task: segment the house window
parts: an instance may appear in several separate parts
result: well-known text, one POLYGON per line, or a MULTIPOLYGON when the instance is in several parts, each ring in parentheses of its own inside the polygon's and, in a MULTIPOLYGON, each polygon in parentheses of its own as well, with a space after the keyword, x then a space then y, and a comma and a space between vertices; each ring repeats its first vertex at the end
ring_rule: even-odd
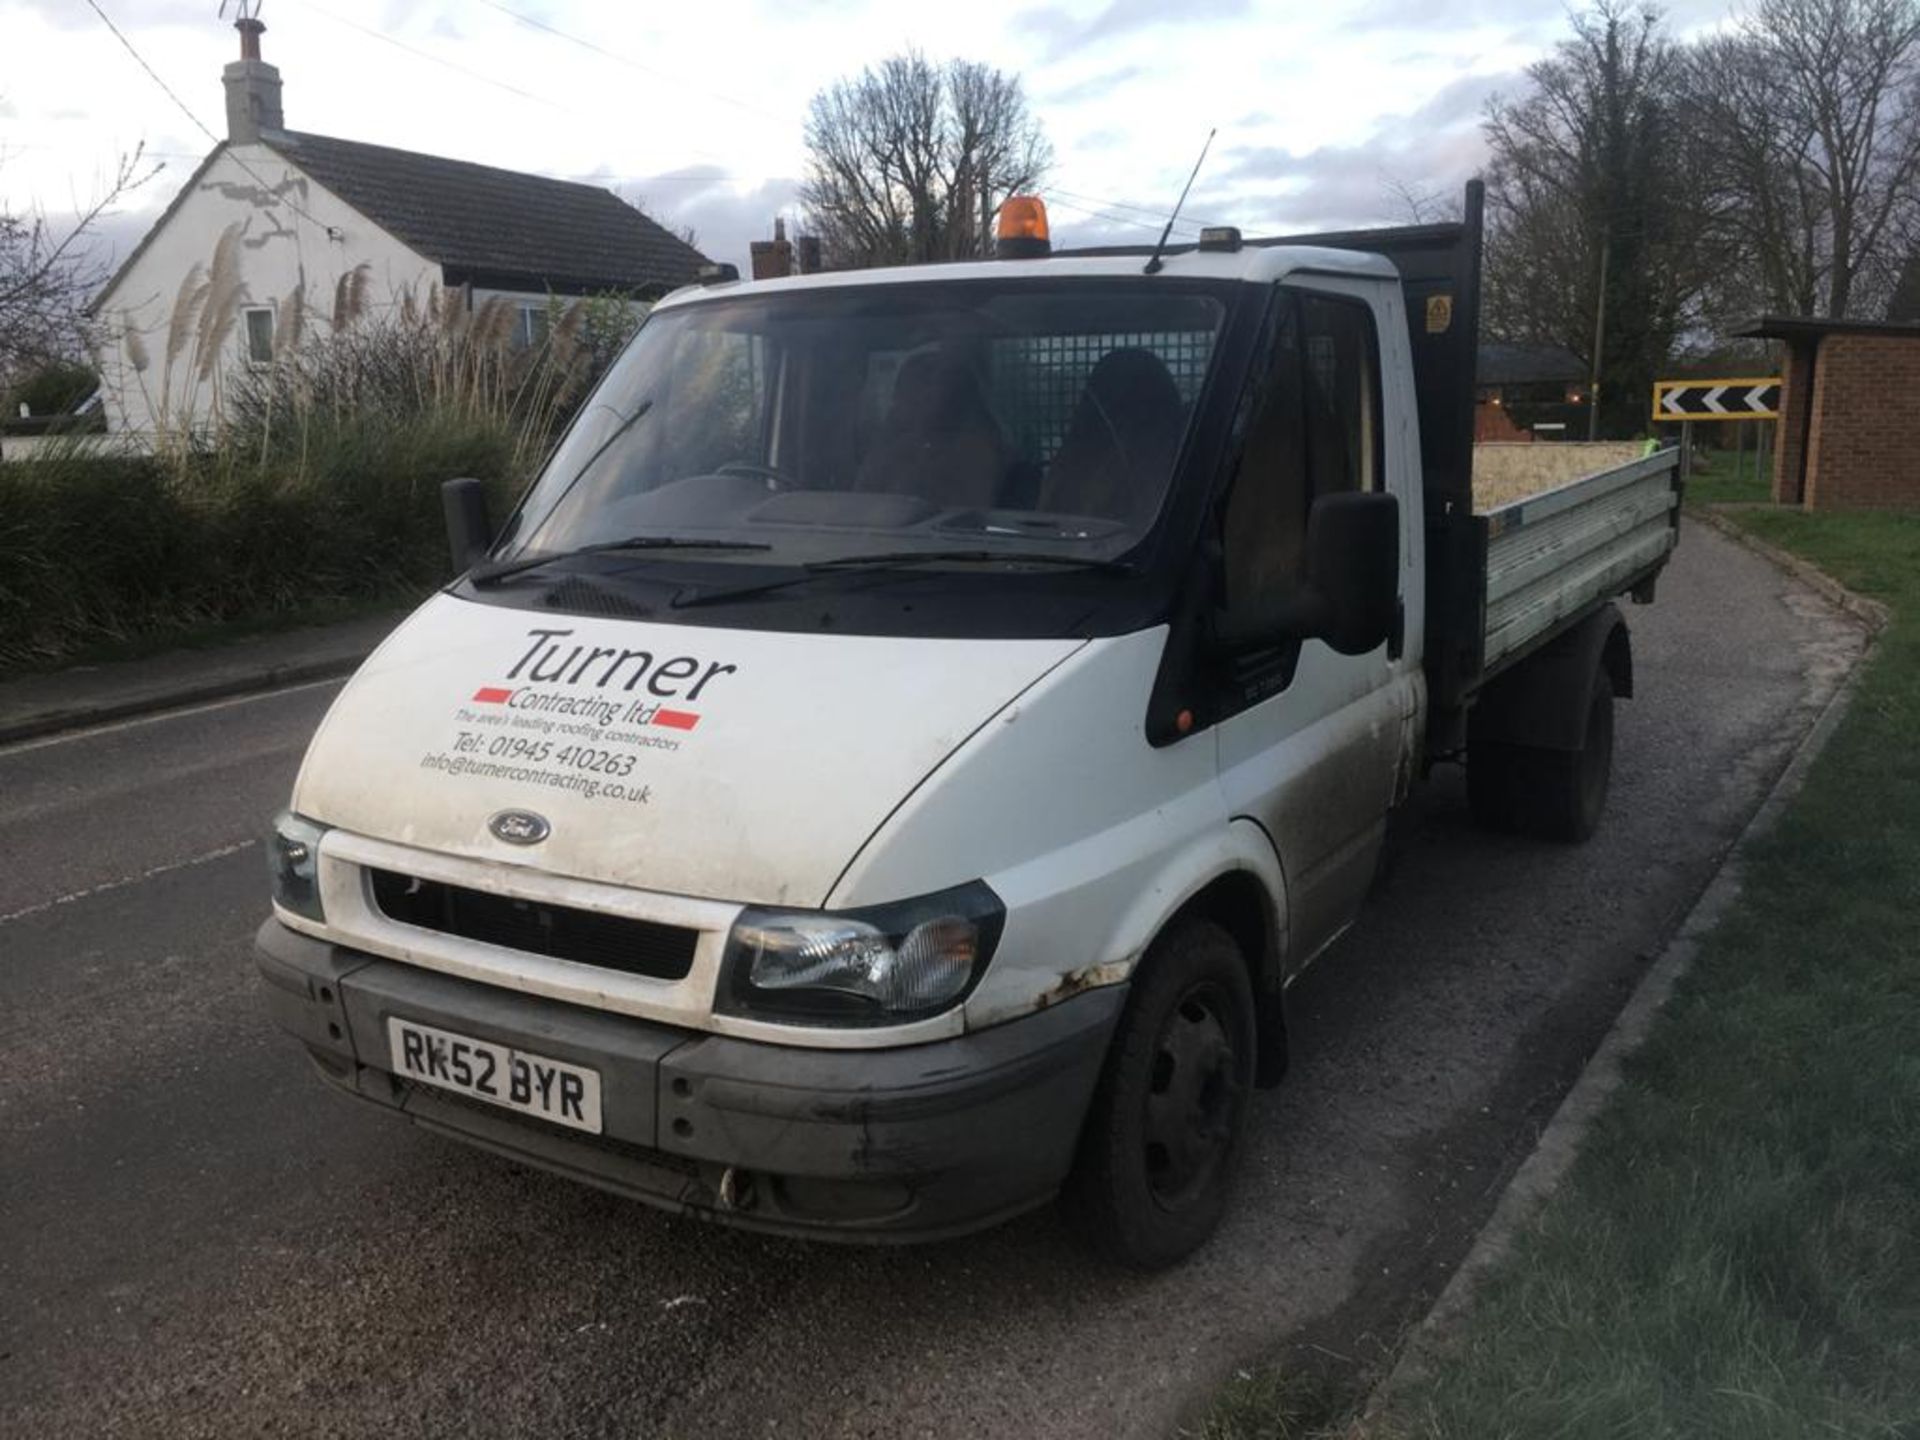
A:
POLYGON ((545 303, 535 304, 521 304, 518 309, 518 318, 513 337, 513 346, 517 349, 527 349, 541 344, 547 339, 550 323, 549 309, 545 303))
POLYGON ((250 364, 257 366, 270 365, 274 358, 274 312, 270 306, 245 307, 243 314, 247 355, 250 364))

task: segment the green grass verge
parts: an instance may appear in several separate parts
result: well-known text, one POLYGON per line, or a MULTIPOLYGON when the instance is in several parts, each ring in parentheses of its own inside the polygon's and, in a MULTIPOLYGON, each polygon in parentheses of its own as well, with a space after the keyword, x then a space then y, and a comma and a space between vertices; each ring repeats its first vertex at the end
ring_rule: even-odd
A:
POLYGON ((1892 607, 1894 616, 1845 719, 1776 828, 1751 851, 1741 900, 1705 943, 1561 1190, 1480 1295, 1460 1349, 1428 1382, 1398 1397, 1378 1433, 1456 1437, 1920 1435, 1920 745, 1920 517, 1753 511, 1739 522, 1892 607))
POLYGON ((1752 451, 1742 457, 1727 449, 1703 452, 1701 463, 1689 481, 1686 494, 1689 502, 1706 505, 1729 503, 1762 504, 1771 502, 1771 470, 1761 474, 1752 451))
POLYGON ((1298 1419, 1297 1391, 1272 1374, 1241 1380, 1223 1393, 1196 1433, 1217 1440, 1338 1434, 1459 1440, 1699 1437, 1920 1436, 1920 517, 1765 510, 1735 512, 1740 524, 1891 607, 1893 616, 1845 717, 1776 827, 1750 850, 1741 899, 1705 943, 1557 1194, 1481 1288, 1456 1350, 1364 1427, 1298 1419))

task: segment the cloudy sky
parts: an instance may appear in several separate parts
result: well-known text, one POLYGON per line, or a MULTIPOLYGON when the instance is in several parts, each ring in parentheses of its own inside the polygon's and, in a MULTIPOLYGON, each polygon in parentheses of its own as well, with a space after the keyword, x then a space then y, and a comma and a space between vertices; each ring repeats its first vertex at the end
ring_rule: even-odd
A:
MULTIPOLYGON (((1020 76, 1058 156, 1046 187, 1058 242, 1151 240, 1211 126, 1220 132, 1185 213, 1194 219, 1281 231, 1405 218, 1401 193, 1454 190, 1482 161, 1478 122, 1488 95, 1517 88, 1524 67, 1569 31, 1558 0, 1113 0, 981 0, 935 5, 853 0, 738 0, 717 4, 609 3, 593 0, 266 0, 264 57, 281 67, 288 126, 607 185, 674 226, 692 226, 708 254, 744 264, 746 244, 795 207, 806 102, 822 85, 906 47, 984 61, 1020 76)), ((123 254, 191 172, 225 125, 219 68, 237 54, 237 39, 214 0, 97 0, 159 79, 145 73, 86 0, 0 0, 0 208, 36 207, 56 220, 95 194, 118 157, 139 145, 164 168, 103 227, 104 242, 123 254)), ((1675 0, 1666 11, 1681 32, 1722 20, 1729 0, 1675 0)))

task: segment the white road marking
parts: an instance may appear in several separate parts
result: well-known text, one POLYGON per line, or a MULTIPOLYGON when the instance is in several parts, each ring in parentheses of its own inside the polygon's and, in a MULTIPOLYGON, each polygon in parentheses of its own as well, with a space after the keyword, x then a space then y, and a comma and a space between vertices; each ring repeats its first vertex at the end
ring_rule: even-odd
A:
POLYGON ((0 916, 0 925, 38 914, 94 896, 130 886, 172 872, 189 868, 247 850, 259 844, 259 840, 250 838, 190 858, 153 867, 139 873, 91 886, 0 916))
POLYGON ((0 747, 0 758, 74 741, 88 739, 162 721, 171 720, 300 693, 321 687, 344 685, 346 677, 342 676, 293 684, 95 725, 0 747))

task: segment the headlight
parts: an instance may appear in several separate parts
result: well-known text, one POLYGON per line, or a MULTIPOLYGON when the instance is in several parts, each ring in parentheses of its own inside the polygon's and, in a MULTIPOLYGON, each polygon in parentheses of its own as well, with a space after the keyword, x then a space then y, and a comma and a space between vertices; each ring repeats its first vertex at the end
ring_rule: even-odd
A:
POLYGON ((901 1024, 946 1010, 963 998, 984 971, 1004 925, 1004 905, 982 881, 914 900, 844 912, 786 911, 750 908, 741 913, 730 932, 717 1006, 725 1013, 824 1025, 869 1026, 901 1024))
POLYGON ((274 901, 284 909, 316 921, 324 921, 324 915, 318 885, 318 848, 326 827, 287 811, 282 811, 272 820, 267 849, 274 901))

